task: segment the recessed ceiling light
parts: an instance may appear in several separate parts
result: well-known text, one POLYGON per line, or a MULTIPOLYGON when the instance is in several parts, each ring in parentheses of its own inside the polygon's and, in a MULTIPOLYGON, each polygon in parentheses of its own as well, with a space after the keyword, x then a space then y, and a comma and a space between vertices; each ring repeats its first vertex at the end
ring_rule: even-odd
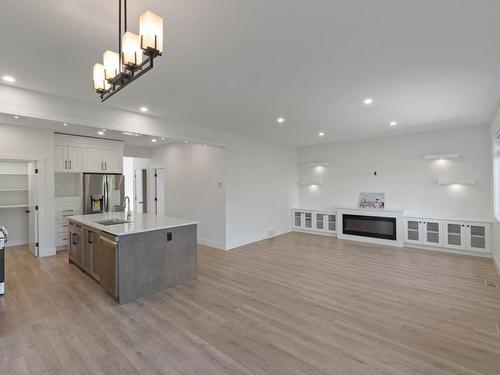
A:
POLYGON ((17 81, 16 80, 14 77, 7 75, 6 75, 2 77, 3 80, 9 83, 13 83, 17 81))
POLYGON ((204 146, 208 146, 205 142, 204 146))
POLYGON ((67 126, 69 124, 67 123, 63 123, 63 126, 67 126))
POLYGON ((98 130, 98 135, 104 135, 104 132, 100 130, 99 132, 98 130))
POLYGON ((322 137, 326 134, 324 132, 320 132, 319 131, 318 136, 322 137))
POLYGON ((19 116, 15 115, 14 118, 15 119, 19 119, 19 116))
POLYGON ((140 106, 140 111, 143 112, 148 112, 148 108, 144 106, 142 106, 141 108, 140 106))
POLYGON ((396 126, 398 123, 396 121, 392 121, 391 123, 390 121, 390 126, 396 126))
POLYGON ((167 138, 164 137, 162 137, 161 140, 163 141, 167 138))
POLYGON ((157 141, 154 137, 151 141, 154 143, 158 142, 157 141))
POLYGON ((279 117, 278 119, 277 117, 277 122, 281 124, 285 122, 285 119, 283 117, 279 117))
POLYGON ((367 105, 371 105, 373 102, 374 101, 373 98, 367 98, 364 100, 364 104, 367 105))
POLYGON ((135 134, 130 132, 122 132, 123 135, 131 136, 135 136, 135 134))
POLYGON ((187 140, 183 142, 187 144, 189 142, 187 140))

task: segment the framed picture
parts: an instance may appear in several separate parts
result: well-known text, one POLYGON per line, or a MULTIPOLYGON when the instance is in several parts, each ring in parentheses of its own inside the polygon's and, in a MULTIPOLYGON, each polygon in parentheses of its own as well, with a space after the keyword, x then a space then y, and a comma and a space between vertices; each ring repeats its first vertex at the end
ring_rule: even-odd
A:
POLYGON ((363 192, 361 193, 360 194, 359 203, 359 207, 362 208, 380 208, 378 209, 384 208, 385 204, 385 193, 369 193, 363 192))

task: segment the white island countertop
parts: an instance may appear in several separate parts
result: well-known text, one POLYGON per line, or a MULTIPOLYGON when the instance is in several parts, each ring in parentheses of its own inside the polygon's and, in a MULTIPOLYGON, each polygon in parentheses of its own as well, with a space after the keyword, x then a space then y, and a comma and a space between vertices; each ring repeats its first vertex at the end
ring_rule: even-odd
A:
POLYGON ((95 214, 69 216, 68 219, 83 225, 109 233, 116 236, 120 236, 138 233, 179 227, 198 224, 198 221, 167 216, 158 216, 149 214, 137 213, 133 212, 132 214, 131 223, 107 225, 98 224, 97 221, 100 221, 114 219, 121 219, 126 220, 127 216, 125 212, 109 212, 111 213, 95 214))

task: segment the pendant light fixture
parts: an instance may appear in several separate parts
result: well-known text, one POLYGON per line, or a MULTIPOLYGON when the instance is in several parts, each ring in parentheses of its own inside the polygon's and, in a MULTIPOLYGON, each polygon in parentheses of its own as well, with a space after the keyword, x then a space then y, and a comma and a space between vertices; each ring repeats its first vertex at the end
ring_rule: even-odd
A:
POLYGON ((118 25, 119 31, 118 35, 119 37, 118 52, 106 51, 103 55, 103 64, 98 63, 93 66, 93 87, 102 102, 115 94, 123 88, 153 68, 153 60, 157 57, 162 55, 163 51, 163 18, 150 11, 146 11, 140 18, 139 35, 127 31, 127 0, 118 0, 119 4, 119 21, 118 25), (124 22, 122 31, 122 12, 124 22))

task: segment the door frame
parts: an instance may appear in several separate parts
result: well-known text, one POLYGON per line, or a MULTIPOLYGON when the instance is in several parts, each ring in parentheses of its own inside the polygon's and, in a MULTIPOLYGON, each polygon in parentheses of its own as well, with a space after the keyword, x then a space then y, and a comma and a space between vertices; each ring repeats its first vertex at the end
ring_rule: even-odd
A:
POLYGON ((150 194, 148 198, 150 201, 150 207, 154 207, 156 215, 157 206, 154 200, 156 196, 157 191, 156 190, 156 182, 155 171, 158 169, 164 169, 164 179, 165 193, 163 197, 164 201, 164 205, 165 213, 166 215, 167 209, 166 189, 167 185, 167 165, 153 165, 149 167, 150 177, 150 194))
MULTIPOLYGON (((15 154, 17 155, 0 153, 0 159, 8 161, 35 162, 39 171, 37 174, 36 185, 36 189, 38 204, 37 227, 38 225, 37 236, 37 241, 39 244, 36 257, 40 256, 40 250, 42 247, 55 252, 55 247, 49 249, 48 245, 54 242, 55 235, 54 230, 50 230, 50 226, 41 232, 39 223, 43 221, 49 223, 55 221, 48 218, 49 208, 45 206, 46 200, 50 192, 46 187, 48 186, 47 179, 49 175, 48 173, 48 156, 28 154, 15 154), (51 238, 53 242, 49 242, 51 238)), ((52 174, 54 173, 54 169, 52 167, 52 174)))

